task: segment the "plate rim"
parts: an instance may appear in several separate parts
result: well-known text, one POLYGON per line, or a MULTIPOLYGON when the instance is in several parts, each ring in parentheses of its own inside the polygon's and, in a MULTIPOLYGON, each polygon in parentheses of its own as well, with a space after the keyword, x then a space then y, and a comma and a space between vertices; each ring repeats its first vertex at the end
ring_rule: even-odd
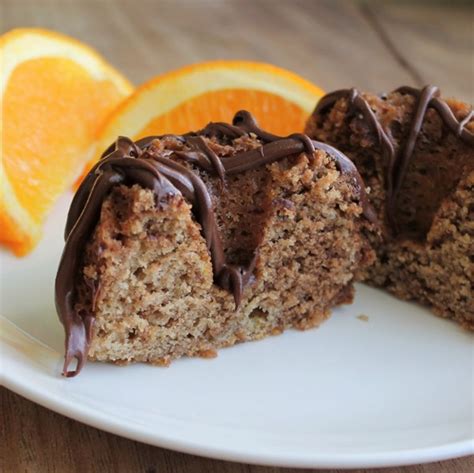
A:
MULTIPOLYGON (((474 454, 474 428, 472 438, 434 446, 383 452, 337 454, 333 453, 325 454, 317 453, 304 456, 275 451, 269 452, 243 452, 232 445, 226 447, 210 445, 204 441, 199 442, 185 437, 179 439, 167 438, 163 433, 155 434, 141 430, 132 424, 121 422, 121 420, 71 401, 66 398, 54 398, 39 386, 30 383, 15 374, 14 363, 23 364, 28 369, 33 369, 20 360, 16 360, 7 353, 3 358, 0 367, 0 380, 2 386, 29 400, 64 416, 106 432, 146 444, 179 452, 221 460, 258 465, 299 468, 337 468, 341 469, 358 468, 375 468, 401 466, 420 464, 457 458, 474 454)), ((54 351, 22 329, 9 319, 0 315, 0 321, 5 322, 21 335, 27 337, 30 341, 50 350, 54 351)), ((0 339, 0 351, 4 354, 7 343, 0 339)))

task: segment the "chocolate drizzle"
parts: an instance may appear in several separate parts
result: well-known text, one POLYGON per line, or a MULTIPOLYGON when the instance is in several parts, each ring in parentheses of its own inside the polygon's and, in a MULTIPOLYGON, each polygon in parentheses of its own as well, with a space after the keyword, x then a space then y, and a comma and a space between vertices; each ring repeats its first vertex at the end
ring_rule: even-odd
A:
POLYGON ((190 163, 218 177, 224 183, 226 177, 265 165, 290 156, 304 153, 312 160, 315 149, 322 149, 333 158, 339 171, 350 178, 358 193, 364 216, 373 223, 377 220, 369 203, 362 180, 354 165, 345 155, 328 145, 310 140, 306 135, 296 134, 281 138, 260 129, 251 114, 243 110, 236 114, 232 125, 223 123, 211 123, 198 133, 190 133, 182 136, 170 135, 143 138, 135 143, 128 138, 120 137, 106 152, 85 178, 73 199, 66 222, 65 237, 66 242, 56 278, 56 309, 66 331, 66 350, 63 374, 68 377, 78 374, 86 361, 94 319, 93 313, 79 314, 75 307, 76 298, 75 285, 85 247, 99 219, 102 203, 114 186, 121 184, 129 186, 136 184, 153 191, 157 208, 164 208, 171 197, 181 194, 191 205, 196 219, 200 224, 211 256, 215 284, 233 293, 236 307, 240 305, 244 288, 251 280, 258 256, 256 252, 247 268, 229 264, 226 260, 213 209, 211 197, 202 179, 187 166, 180 164, 179 160, 190 163), (226 140, 232 140, 250 134, 255 135, 263 144, 258 148, 221 158, 209 147, 204 138, 217 137, 226 140), (153 146, 153 140, 171 137, 181 143, 185 149, 157 151, 153 146), (77 362, 76 368, 71 371, 67 368, 75 358, 77 362))
POLYGON ((397 146, 395 142, 385 130, 367 101, 356 88, 339 90, 328 94, 320 100, 314 112, 315 115, 326 113, 339 99, 346 99, 348 103, 348 114, 359 113, 376 136, 383 155, 385 159, 385 182, 387 194, 386 203, 386 212, 388 221, 395 233, 397 232, 397 223, 395 217, 395 211, 398 196, 406 175, 409 164, 413 157, 414 149, 429 107, 436 110, 446 127, 468 145, 474 146, 474 134, 465 127, 473 117, 472 109, 462 121, 458 120, 447 103, 439 97, 441 93, 436 86, 427 85, 420 90, 406 86, 398 88, 393 92, 405 95, 412 95, 415 99, 415 104, 409 132, 404 142, 397 146))

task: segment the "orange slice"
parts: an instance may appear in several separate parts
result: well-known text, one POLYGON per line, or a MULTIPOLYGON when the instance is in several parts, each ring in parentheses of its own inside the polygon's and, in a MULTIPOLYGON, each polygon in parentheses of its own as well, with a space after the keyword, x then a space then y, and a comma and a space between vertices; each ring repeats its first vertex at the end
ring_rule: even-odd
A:
POLYGON ((171 133, 178 134, 202 128, 211 121, 221 121, 230 122, 237 111, 243 109, 249 110, 263 128, 276 134, 286 135, 303 130, 307 118, 313 110, 318 100, 323 94, 322 90, 308 81, 291 72, 269 64, 243 61, 215 61, 188 66, 157 77, 141 86, 117 108, 103 128, 98 141, 98 152, 102 151, 121 134, 136 139, 144 136, 171 133))
POLYGON ((98 129, 111 112, 133 89, 131 84, 92 49, 73 39, 53 32, 33 28, 12 30, 0 37, 0 94, 2 105, 0 116, 0 242, 6 245, 17 255, 24 255, 33 248, 40 238, 42 225, 45 216, 59 195, 70 186, 84 165, 94 154, 93 145, 98 129))

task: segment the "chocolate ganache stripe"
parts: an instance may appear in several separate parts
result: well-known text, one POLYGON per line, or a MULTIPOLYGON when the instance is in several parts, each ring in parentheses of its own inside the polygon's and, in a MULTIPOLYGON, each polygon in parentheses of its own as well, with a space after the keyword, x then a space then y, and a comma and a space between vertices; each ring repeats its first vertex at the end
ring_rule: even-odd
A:
MULTIPOLYGON (((467 129, 466 125, 470 122, 473 117, 473 111, 471 110, 465 118, 461 121, 458 120, 447 103, 439 97, 439 89, 436 88, 437 91, 429 101, 428 107, 434 108, 439 114, 445 124, 455 135, 459 136, 461 140, 470 145, 474 146, 474 133, 467 129)), ((402 86, 394 91, 406 95, 411 95, 417 97, 426 89, 433 86, 425 86, 424 89, 420 90, 407 86, 402 86)))
POLYGON ((256 252, 248 267, 227 264, 213 209, 212 200, 206 186, 200 177, 189 168, 170 158, 172 156, 194 164, 224 180, 226 175, 234 175, 294 155, 304 152, 312 159, 315 149, 320 149, 332 156, 340 172, 350 178, 358 192, 364 215, 371 223, 376 221, 375 214, 369 204, 362 180, 353 163, 344 155, 328 145, 310 140, 306 135, 296 134, 284 139, 261 130, 252 116, 245 110, 236 114, 232 125, 223 123, 211 123, 199 132, 182 135, 167 135, 144 138, 135 142, 120 136, 114 146, 109 147, 85 178, 73 199, 68 215, 65 232, 66 242, 56 278, 56 309, 66 331, 66 353, 63 371, 64 376, 75 376, 82 368, 86 360, 94 318, 93 313, 78 313, 75 309, 76 296, 75 285, 85 247, 99 219, 102 203, 115 185, 122 184, 130 186, 136 183, 154 193, 157 207, 164 208, 173 196, 182 195, 191 205, 210 252, 215 283, 233 293, 236 307, 240 305, 244 288, 252 278, 258 256, 256 252), (220 157, 208 146, 203 137, 217 137, 232 140, 249 134, 255 135, 262 143, 259 148, 227 157, 220 157), (185 145, 187 149, 157 151, 152 145, 154 140, 171 137, 185 145), (69 366, 74 359, 78 360, 76 368, 70 372, 69 366))
MULTIPOLYGON (((344 175, 348 176, 352 181, 355 187, 359 192, 359 197, 364 216, 372 223, 376 223, 377 219, 376 215, 369 202, 368 196, 365 191, 365 186, 361 177, 352 161, 340 151, 327 144, 310 139, 308 136, 300 133, 293 134, 286 138, 283 138, 260 129, 254 117, 247 111, 238 111, 233 120, 234 127, 239 126, 248 133, 252 133, 258 137, 261 141, 269 143, 280 143, 280 146, 275 146, 275 154, 280 157, 272 159, 276 160, 281 158, 282 150, 287 144, 284 140, 293 140, 293 148, 290 154, 304 152, 311 158, 314 151, 317 149, 323 150, 334 159, 338 170, 344 175)), ((226 158, 224 164, 227 173, 231 174, 252 168, 251 163, 256 167, 272 161, 273 160, 268 158, 269 152, 264 152, 264 147, 258 149, 259 156, 255 156, 255 150, 245 153, 240 153, 240 164, 235 158, 226 158)))
POLYGON ((126 182, 127 172, 132 177, 134 182, 154 191, 158 202, 163 202, 163 199, 178 193, 177 189, 151 166, 144 162, 139 162, 133 158, 124 158, 118 160, 115 156, 108 161, 104 161, 101 166, 96 167, 94 180, 82 211, 78 212, 79 216, 70 230, 68 235, 56 278, 55 286, 56 296, 56 308, 66 332, 66 352, 63 373, 68 377, 78 374, 86 360, 93 321, 93 314, 78 314, 75 309, 75 289, 76 276, 81 260, 86 241, 92 233, 100 214, 102 203, 113 187, 126 182), (77 361, 76 371, 68 371, 68 367, 75 357, 77 361), (116 160, 120 161, 120 168, 111 166, 116 160), (126 160, 134 160, 134 167, 130 167, 126 160))
MULTIPOLYGON (((66 241, 71 230, 78 218, 84 207, 89 194, 96 178, 96 170, 104 164, 101 160, 95 164, 84 179, 74 196, 68 213, 65 229, 64 237, 66 241)), ((136 157, 141 154, 141 150, 139 146, 128 138, 122 137, 118 137, 115 143, 108 148, 109 152, 107 157, 122 157, 127 156, 136 157)))
POLYGON ((211 173, 213 169, 223 182, 225 179, 225 169, 220 159, 213 150, 209 148, 202 137, 203 136, 188 136, 185 142, 198 151, 190 151, 184 152, 176 151, 174 154, 183 158, 190 162, 193 162, 211 173))
MULTIPOLYGON (((424 119, 429 105, 433 98, 440 93, 437 87, 429 85, 424 87, 418 95, 415 95, 416 101, 408 135, 404 143, 400 146, 397 154, 390 164, 388 172, 392 177, 392 191, 389 197, 388 203, 390 215, 394 216, 395 212, 396 201, 410 161, 413 155, 417 139, 421 130, 424 119)), ((411 93, 408 89, 405 93, 403 88, 397 90, 400 94, 411 93)), ((392 216, 392 220, 396 227, 395 219, 392 216)))
POLYGON ((367 101, 356 88, 338 90, 328 94, 320 100, 315 109, 314 115, 323 114, 335 105, 338 100, 346 99, 348 103, 348 114, 359 112, 377 138, 382 154, 385 159, 386 170, 385 181, 387 196, 386 212, 388 220, 394 231, 398 228, 395 216, 395 211, 397 198, 406 176, 406 172, 413 155, 417 139, 421 130, 428 108, 432 108, 436 110, 446 127, 468 145, 474 146, 474 134, 465 127, 473 117, 472 109, 462 121, 458 120, 447 103, 439 97, 440 92, 437 87, 428 85, 420 90, 406 86, 398 88, 394 92, 415 97, 416 101, 408 135, 405 142, 397 146, 385 130, 367 101))

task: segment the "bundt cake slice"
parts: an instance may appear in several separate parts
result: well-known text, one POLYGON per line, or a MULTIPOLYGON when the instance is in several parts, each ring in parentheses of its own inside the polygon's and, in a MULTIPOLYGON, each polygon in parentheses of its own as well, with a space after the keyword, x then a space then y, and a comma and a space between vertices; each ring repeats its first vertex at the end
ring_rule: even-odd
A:
POLYGON ((352 301, 354 272, 372 263, 375 257, 366 236, 377 231, 362 181, 352 162, 335 149, 300 135, 280 138, 260 130, 249 112, 238 112, 232 124, 212 123, 200 132, 147 138, 134 142, 126 138, 119 138, 86 177, 73 200, 66 225, 66 243, 56 279, 56 301, 58 313, 66 332, 65 376, 78 374, 86 359, 124 363, 136 361, 165 365, 181 356, 214 356, 218 348, 279 333, 288 326, 303 329, 316 326, 328 317, 331 308, 352 301))
POLYGON ((471 106, 456 100, 442 100, 437 87, 427 86, 420 90, 408 87, 402 87, 389 94, 375 95, 350 89, 333 92, 322 99, 307 123, 306 133, 311 137, 335 146, 346 154, 356 165, 370 191, 370 199, 384 228, 384 238, 372 241, 378 257, 376 264, 361 271, 362 278, 376 286, 385 287, 402 299, 415 300, 431 306, 435 313, 458 321, 467 328, 474 329, 474 118, 471 106))

